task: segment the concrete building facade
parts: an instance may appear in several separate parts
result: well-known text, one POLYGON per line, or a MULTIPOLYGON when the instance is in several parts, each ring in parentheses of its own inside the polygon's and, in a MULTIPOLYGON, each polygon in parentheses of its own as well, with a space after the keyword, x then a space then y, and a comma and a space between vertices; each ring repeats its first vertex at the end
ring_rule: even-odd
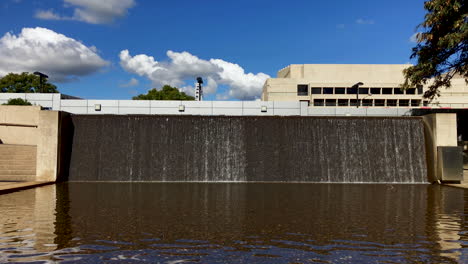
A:
POLYGON ((427 107, 468 108, 468 87, 463 78, 453 77, 451 89, 441 89, 441 95, 430 102, 422 97, 428 85, 413 88, 403 91, 398 86, 404 82, 403 71, 409 64, 392 65, 348 64, 303 64, 301 65, 291 65, 278 71, 277 78, 268 78, 263 87, 262 101, 306 101, 310 107, 355 107, 359 106, 364 107, 393 107, 402 108, 427 107), (358 82, 364 83, 357 89, 351 87, 358 82))

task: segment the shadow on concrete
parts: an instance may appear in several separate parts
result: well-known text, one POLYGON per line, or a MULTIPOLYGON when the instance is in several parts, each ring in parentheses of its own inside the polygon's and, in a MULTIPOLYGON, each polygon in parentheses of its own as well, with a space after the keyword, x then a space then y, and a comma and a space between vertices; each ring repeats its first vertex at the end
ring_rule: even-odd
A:
POLYGON ((72 148, 74 133, 75 128, 70 113, 64 112, 60 112, 59 127, 60 131, 59 138, 59 165, 57 181, 58 182, 68 181, 72 148))

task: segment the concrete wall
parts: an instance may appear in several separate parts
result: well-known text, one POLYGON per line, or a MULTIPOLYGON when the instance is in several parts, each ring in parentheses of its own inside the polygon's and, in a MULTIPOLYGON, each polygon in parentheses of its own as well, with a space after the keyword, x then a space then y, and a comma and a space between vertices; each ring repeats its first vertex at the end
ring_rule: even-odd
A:
POLYGON ((437 113, 423 116, 425 126, 426 150, 428 170, 428 177, 431 182, 436 181, 441 179, 440 171, 438 167, 438 160, 437 147, 448 146, 457 146, 457 131, 456 114, 437 113))
POLYGON ((54 181, 57 179, 58 169, 59 125, 59 112, 55 111, 46 111, 42 110, 37 106, 0 106, 0 139, 3 144, 33 145, 37 146, 37 156, 36 181, 54 181))
POLYGON ((27 100, 33 104, 52 110, 59 110, 61 97, 60 93, 51 94, 53 93, 42 93, 44 94, 38 93, 0 93, 0 105, 4 104, 10 99, 15 98, 19 98, 27 100))
MULTIPOLYGON (((190 101, 152 101, 120 100, 60 100, 60 94, 56 94, 43 97, 44 94, 36 94, 38 99, 48 98, 49 101, 45 100, 38 100, 33 96, 28 94, 28 100, 33 103, 42 106, 53 105, 52 110, 68 112, 74 114, 144 114, 167 115, 210 115, 217 116, 221 115, 232 116, 273 116, 271 115, 284 116, 306 115, 313 116, 406 116, 410 114, 412 108, 407 107, 405 108, 363 107, 359 108, 351 107, 340 107, 336 108, 326 107, 308 107, 307 102, 291 101, 273 101, 269 102, 261 101, 204 101, 200 102, 190 101), (94 110, 96 105, 101 105, 101 111, 94 110), (180 105, 184 107, 184 111, 179 110, 180 105), (265 112, 262 112, 262 107, 266 107, 265 112)), ((5 102, 10 98, 24 97, 26 94, 0 94, 0 102, 5 102)))
POLYGON ((37 145, 37 139, 40 107, 38 106, 31 107, 15 106, 0 106, 0 141, 6 144, 37 145))

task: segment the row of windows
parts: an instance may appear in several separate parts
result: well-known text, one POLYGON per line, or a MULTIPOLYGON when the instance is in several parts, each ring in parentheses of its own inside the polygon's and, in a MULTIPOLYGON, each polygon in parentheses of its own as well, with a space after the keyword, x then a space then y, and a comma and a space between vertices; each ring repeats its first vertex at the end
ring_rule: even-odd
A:
MULTIPOLYGON (((390 94, 401 95, 405 94, 409 95, 422 94, 423 92, 422 86, 417 88, 411 88, 406 90, 402 90, 399 88, 380 88, 372 87, 368 88, 364 87, 360 87, 357 91, 357 88, 335 87, 311 87, 310 93, 313 94, 356 94, 359 90, 359 94, 371 94, 375 95, 380 94, 385 94, 392 95, 390 94)), ((303 85, 299 84, 301 85, 297 85, 297 96, 305 96, 309 95, 309 89, 308 85, 303 85)))
MULTIPOLYGON (((422 106, 421 103, 425 106, 427 105, 427 101, 415 100, 410 100, 402 99, 398 100, 394 99, 365 99, 363 100, 359 100, 360 105, 363 106, 391 107, 392 106, 408 107, 410 106, 415 107, 422 106)), ((313 99, 313 106, 333 106, 331 107, 340 106, 344 107, 349 106, 357 106, 357 99, 313 99)))

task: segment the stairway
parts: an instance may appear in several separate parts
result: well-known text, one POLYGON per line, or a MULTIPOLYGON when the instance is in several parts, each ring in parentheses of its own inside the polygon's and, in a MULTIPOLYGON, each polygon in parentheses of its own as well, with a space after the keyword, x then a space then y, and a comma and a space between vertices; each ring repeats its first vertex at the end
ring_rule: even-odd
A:
POLYGON ((16 145, 0 144, 0 181, 35 181, 36 177, 36 158, 37 148, 36 146, 22 145, 16 145))

